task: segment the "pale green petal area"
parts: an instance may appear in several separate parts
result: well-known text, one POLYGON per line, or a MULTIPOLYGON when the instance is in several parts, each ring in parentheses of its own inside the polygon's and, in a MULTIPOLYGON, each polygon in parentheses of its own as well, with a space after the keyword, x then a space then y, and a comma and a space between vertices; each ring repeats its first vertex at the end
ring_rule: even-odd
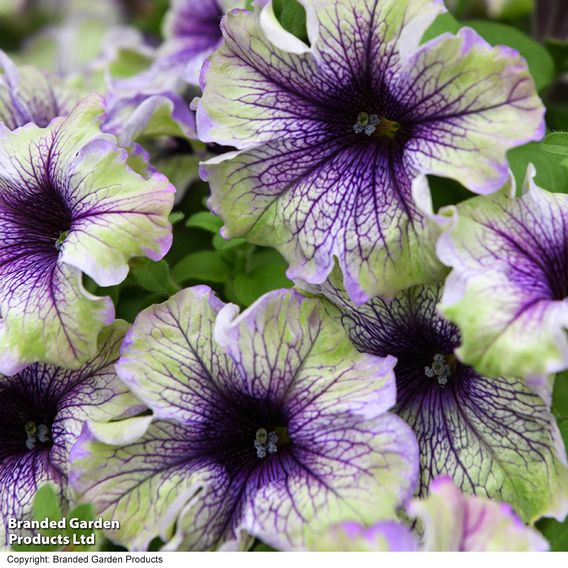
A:
POLYGON ((419 122, 406 150, 410 152, 416 171, 451 178, 478 194, 493 193, 501 188, 508 179, 507 151, 528 142, 541 139, 545 131, 544 118, 545 108, 538 94, 524 58, 512 48, 493 48, 472 29, 463 27, 455 37, 447 34, 434 39, 421 46, 407 61, 407 75, 400 81, 414 86, 405 92, 403 86, 395 87, 395 91, 404 93, 397 102, 412 107, 406 119, 419 122), (427 118, 425 122, 420 125, 420 118, 427 118), (435 71, 435 82, 430 76, 435 71))
POLYGON ((65 494, 61 482, 61 472, 49 462, 49 456, 47 452, 38 455, 30 452, 7 458, 3 463, 0 472, 0 551, 9 550, 9 534, 32 534, 32 531, 16 531, 7 527, 8 518, 15 518, 19 520, 32 520, 32 507, 34 495, 43 484, 50 483, 61 498, 65 501, 65 494))
POLYGON ((135 28, 117 25, 83 13, 69 18, 58 25, 45 27, 27 41, 24 47, 13 58, 19 63, 33 65, 48 72, 62 76, 66 81, 87 92, 104 92, 107 76, 123 76, 138 72, 155 58, 154 49, 148 46, 142 33, 135 28))
POLYGON ((560 371, 568 367, 568 339, 565 331, 568 326, 568 306, 564 300, 566 223, 568 208, 568 195, 548 193, 535 185, 531 168, 522 196, 515 199, 501 193, 485 198, 476 198, 442 213, 450 220, 449 227, 439 240, 437 249, 439 258, 453 269, 447 280, 440 307, 442 313, 460 327, 462 344, 456 353, 464 362, 475 367, 479 372, 491 376, 518 376, 529 378, 560 371))
MULTIPOLYGON (((333 269, 334 256, 339 259, 347 288, 356 301, 363 302, 376 295, 391 297, 399 290, 416 284, 435 282, 444 278, 448 271, 436 256, 435 247, 440 231, 438 226, 421 216, 415 206, 412 217, 401 212, 400 203, 389 194, 397 186, 387 163, 362 153, 335 157, 329 166, 302 179, 302 171, 328 151, 325 146, 298 155, 293 142, 282 142, 273 147, 285 157, 273 157, 268 145, 256 150, 238 152, 209 160, 205 166, 208 180, 213 188, 225 188, 219 193, 213 191, 208 205, 225 220, 222 235, 230 238, 243 237, 259 245, 276 247, 291 265, 287 276, 292 279, 319 282, 333 269), (378 219, 375 209, 377 202, 369 197, 376 187, 384 187, 378 219), (365 164, 361 171, 351 169, 355 158, 365 164), (297 188, 289 188, 280 198, 279 193, 287 184, 297 182, 297 188), (293 164, 285 161, 291 156, 296 158, 293 164), (371 169, 380 164, 376 172, 371 169)), ((402 168, 395 173, 403 177, 409 172, 402 168)))
POLYGON ((208 287, 198 286, 181 291, 162 304, 152 306, 139 314, 123 345, 121 358, 117 365, 117 373, 139 398, 152 409, 156 417, 197 424, 209 419, 200 411, 203 404, 217 404, 224 381, 229 381, 228 377, 234 365, 212 338, 215 319, 224 305, 208 287))
MULTIPOLYGON (((166 544, 173 537, 176 520, 181 511, 190 504, 207 496, 210 484, 225 485, 227 481, 212 462, 204 458, 190 461, 192 450, 187 428, 173 423, 157 420, 150 425, 140 439, 124 446, 112 446, 99 441, 89 429, 85 429, 79 441, 72 451, 71 460, 70 484, 78 501, 94 504, 95 510, 103 519, 119 521, 120 529, 106 532, 106 536, 112 541, 133 551, 146 550, 153 539, 159 536, 166 544)), ((207 539, 205 528, 215 522, 216 507, 202 511, 202 539, 207 539)), ((119 431, 129 430, 131 421, 137 430, 139 417, 111 423, 119 431)), ((206 548, 206 544, 202 543, 198 548, 206 548)), ((120 440, 118 432, 113 438, 120 440)), ((200 514, 194 511, 196 517, 200 514)))
POLYGON ((189 107, 182 98, 161 94, 150 95, 145 98, 125 95, 123 99, 120 99, 120 93, 113 93, 113 97, 119 97, 115 105, 111 104, 111 112, 107 113, 104 128, 107 132, 116 133, 121 146, 128 147, 134 142, 155 139, 162 137, 177 137, 187 139, 195 139, 196 135, 193 116, 190 112, 189 107))
POLYGON ((239 381, 234 386, 255 399, 285 400, 285 414, 293 417, 290 429, 297 429, 299 436, 309 422, 316 429, 321 415, 331 412, 350 412, 371 420, 387 412, 395 403, 394 359, 359 354, 340 325, 327 315, 323 303, 318 300, 305 298, 301 294, 287 290, 278 290, 266 294, 239 316, 238 306, 229 304, 219 313, 214 330, 215 340, 231 358, 237 370, 228 380, 239 381))
POLYGON ((125 279, 129 271, 128 262, 132 257, 147 257, 155 261, 161 260, 171 247, 172 239, 171 225, 168 218, 173 206, 175 189, 164 175, 157 172, 146 178, 130 169, 127 164, 128 154, 109 141, 97 140, 80 149, 67 173, 66 199, 73 209, 73 225, 61 247, 60 258, 62 262, 80 269, 101 286, 115 286, 125 279))
MULTIPOLYGON (((331 406, 332 395, 320 395, 323 400, 304 415, 305 423, 301 424, 301 434, 297 436, 299 463, 291 467, 287 476, 273 481, 256 492, 244 513, 243 528, 271 546, 284 550, 299 550, 325 535, 330 525, 347 521, 368 525, 385 520, 396 520, 399 507, 404 506, 415 488, 418 451, 413 433, 399 417, 387 413, 372 420, 363 420, 361 415, 338 411, 331 406)), ((291 436, 300 431, 300 418, 290 425, 291 436)), ((341 406, 340 398, 334 400, 341 406)))
POLYGON ((399 360, 395 372, 397 379, 397 405, 394 411, 414 430, 420 449, 420 474, 418 494, 426 493, 431 480, 440 475, 449 475, 464 492, 510 502, 524 521, 533 522, 546 515, 562 520, 568 512, 568 469, 566 465, 566 451, 548 401, 553 384, 552 377, 536 388, 521 378, 484 376, 469 367, 459 365, 446 388, 430 384, 423 370, 432 361, 432 352, 450 352, 459 341, 458 329, 436 313, 435 307, 440 297, 440 286, 415 288, 402 292, 391 302, 377 298, 362 306, 353 305, 341 287, 337 272, 325 285, 310 288, 311 292, 323 294, 329 301, 328 310, 330 315, 342 323, 359 351, 381 355, 391 353, 399 360))
POLYGON ((429 496, 424 499, 412 501, 408 508, 408 513, 421 521, 424 532, 422 551, 464 552, 501 552, 547 551, 549 547, 548 543, 535 529, 525 526, 508 504, 489 500, 475 496, 464 496, 448 477, 439 477, 431 483, 429 496))
POLYGON ((6 374, 12 374, 31 362, 40 361, 74 369, 95 355, 99 331, 114 320, 114 309, 109 298, 94 297, 85 290, 82 283, 82 273, 89 274, 101 287, 117 284, 127 276, 129 259, 135 256, 146 256, 154 260, 161 260, 171 245, 171 226, 168 219, 173 203, 175 190, 163 175, 157 173, 146 179, 132 171, 126 164, 127 153, 116 146, 116 138, 100 132, 100 118, 104 109, 101 97, 94 95, 83 100, 67 118, 54 119, 46 129, 29 124, 10 133, 3 132, 0 148, 1 187, 8 205, 2 211, 1 224, 3 251, 0 335, 2 342, 1 370, 6 374), (17 212, 31 202, 47 207, 58 223, 59 239, 40 232, 53 230, 41 225, 43 218, 40 208, 20 217, 17 212), (28 229, 28 223, 40 228, 37 233, 28 229), (53 238, 53 249, 44 244, 49 238, 53 238))
POLYGON ((0 320, 0 366, 1 372, 7 375, 15 374, 29 364, 38 361, 72 369, 78 368, 96 353, 99 332, 114 321, 114 307, 109 297, 96 297, 88 293, 83 286, 81 273, 76 269, 60 263, 48 270, 42 270, 31 262, 23 271, 19 269, 11 274, 4 274, 8 279, 3 282, 0 309, 2 316, 0 320))
POLYGON ((8 16, 9 17, 13 16, 18 13, 18 11, 22 8, 24 4, 24 0, 0 0, 0 16, 4 17, 8 16))
POLYGON ((48 367, 42 366, 46 382, 50 389, 59 400, 57 416, 52 428, 53 436, 57 437, 58 443, 53 449, 51 455, 52 462, 58 464, 61 470, 67 472, 69 465, 69 452, 84 424, 94 422, 106 422, 145 411, 146 407, 137 399, 123 382, 116 375, 115 364, 119 358, 121 345, 130 325, 122 320, 118 320, 102 331, 98 339, 98 350, 96 356, 76 371, 60 369, 53 374, 48 367))

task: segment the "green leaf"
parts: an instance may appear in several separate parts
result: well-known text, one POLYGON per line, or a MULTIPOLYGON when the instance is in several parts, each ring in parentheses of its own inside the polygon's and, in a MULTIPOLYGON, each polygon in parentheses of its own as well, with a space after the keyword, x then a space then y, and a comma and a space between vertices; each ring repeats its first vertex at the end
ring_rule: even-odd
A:
POLYGON ((172 276, 176 282, 183 283, 191 280, 195 280, 216 283, 223 283, 230 277, 230 269, 228 265, 219 254, 214 251, 202 251, 188 255, 173 267, 172 272, 172 276))
POLYGON ((554 61, 552 57, 544 47, 524 33, 517 29, 507 25, 499 23, 483 21, 472 21, 467 24, 474 29, 485 39, 492 45, 506 45, 518 50, 527 61, 529 69, 535 81, 537 88, 539 91, 548 86, 555 80, 556 74, 556 69, 554 61))
POLYGON ((147 291, 167 295, 173 294, 180 289, 171 278, 168 264, 164 261, 156 262, 143 258, 131 260, 132 274, 138 285, 147 291))
POLYGON ((444 33, 449 32, 453 34, 456 34, 462 26, 460 23, 450 12, 439 15, 425 33, 422 39, 422 44, 435 38, 444 33))
MULTIPOLYGON (((58 521, 62 519, 62 513, 60 505, 60 501, 56 491, 53 485, 48 483, 41 486, 36 493, 33 500, 32 509, 32 516, 34 520, 40 521, 47 518, 53 521, 58 521)), ((58 534, 56 530, 54 534, 58 534)))
POLYGON ((296 0, 273 0, 273 8, 276 17, 284 29, 292 34, 305 43, 309 43, 306 24, 306 13, 304 7, 296 0))
POLYGON ((540 143, 535 142, 511 150, 508 154, 509 164, 513 172, 517 182, 517 186, 521 188, 524 181, 529 163, 533 163, 537 169, 536 181, 539 186, 550 192, 568 193, 568 168, 564 165, 561 157, 553 155, 545 151, 540 143))
POLYGON ((288 265, 286 261, 278 251, 274 249, 256 247, 248 262, 248 270, 249 272, 263 265, 270 265, 277 266, 279 271, 284 273, 287 269, 288 265))
POLYGON ((554 132, 556 133, 549 134, 542 143, 542 148, 550 154, 556 155, 564 157, 568 157, 568 132, 554 132))
POLYGON ((169 222, 173 225, 175 225, 180 222, 185 218, 185 214, 183 212, 177 211, 173 211, 169 216, 169 222))
POLYGON ((238 238, 229 240, 225 240, 220 234, 216 234, 214 237, 212 242, 215 249, 221 251, 228 250, 242 245, 246 243, 246 239, 238 238))
POLYGON ((552 407, 555 417, 559 420, 568 420, 568 373, 566 371, 557 375, 554 383, 553 400, 552 407))
POLYGON ((433 207, 434 211, 438 211, 442 207, 457 204, 475 196, 475 195, 459 183, 451 179, 432 176, 428 176, 431 191, 433 207))
POLYGON ((248 306, 255 302, 262 295, 274 289, 289 288, 293 285, 287 278, 285 274, 285 268, 279 263, 275 264, 267 264, 257 267, 248 274, 238 274, 235 279, 233 289, 237 302, 244 306, 248 306))
POLYGON ((72 551, 85 551, 94 550, 96 547, 96 543, 103 538, 101 533, 98 531, 94 531, 91 529, 71 529, 69 520, 76 519, 79 521, 91 521, 95 520, 95 516, 94 505, 90 504, 81 504, 74 508, 67 516, 67 534, 72 540, 74 536, 76 541, 80 541, 82 537, 90 537, 94 532, 95 536, 95 546, 84 544, 85 545, 77 544, 72 546, 72 551))
POLYGON ((559 552, 562 551, 568 551, 568 521, 561 523, 553 519, 542 519, 537 523, 537 527, 543 535, 550 543, 551 551, 559 552))
POLYGON ((197 228, 205 230, 214 234, 218 234, 224 222, 218 217, 208 212, 199 212, 190 216, 186 223, 186 227, 191 228, 197 228))

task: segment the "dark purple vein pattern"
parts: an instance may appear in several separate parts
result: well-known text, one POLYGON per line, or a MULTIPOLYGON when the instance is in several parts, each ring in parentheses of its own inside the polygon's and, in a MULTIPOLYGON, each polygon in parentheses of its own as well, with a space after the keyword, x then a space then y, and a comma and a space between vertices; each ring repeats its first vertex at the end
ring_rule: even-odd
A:
POLYGON ((411 285, 436 280, 444 273, 425 234, 427 224, 412 197, 412 183, 418 174, 427 173, 454 178, 476 193, 488 194, 500 188, 507 180, 506 150, 542 136, 544 110, 524 61, 513 49, 491 47, 471 29, 462 29, 457 36, 445 35, 419 47, 420 37, 443 8, 442 0, 323 0, 307 8, 311 42, 300 54, 297 42, 285 41, 270 19, 270 4, 263 1, 254 14, 234 10, 223 19, 224 43, 203 68, 204 92, 196 113, 200 139, 237 147, 239 151, 207 162, 202 169, 212 188, 210 207, 224 219, 226 237, 244 236, 251 241, 277 247, 290 263, 289 277, 315 284, 323 282, 332 269, 336 257, 343 272, 346 288, 351 298, 360 304, 375 295, 391 295, 411 285))
POLYGON ((360 307, 354 306, 343 293, 327 283, 322 290, 339 310, 338 315, 358 350, 382 357, 389 355, 396 357, 397 403, 394 411, 411 426, 419 442, 421 469, 418 495, 425 495, 432 479, 441 474, 449 475, 466 494, 476 494, 511 503, 524 521, 532 521, 546 514, 563 519, 568 510, 568 470, 566 466, 566 453, 554 418, 547 404, 519 378, 485 376, 460 362, 454 352, 461 342, 457 327, 437 313, 436 308, 441 296, 441 285, 415 287, 400 293, 391 302, 375 299, 360 307))
POLYGON ((53 121, 45 129, 29 124, 12 132, 5 130, 0 134, 0 373, 14 374, 28 364, 39 361, 75 369, 96 353, 98 332, 114 320, 114 310, 110 299, 91 296, 83 287, 82 274, 86 274, 101 286, 113 286, 123 281, 128 272, 128 260, 136 255, 160 260, 171 246, 171 226, 168 219, 173 203, 174 188, 163 175, 157 173, 146 179, 134 172, 127 164, 129 155, 117 146, 115 137, 100 132, 100 118, 104 111, 101 98, 94 95, 83 100, 67 118, 53 121))
POLYGON ((142 312, 126 339, 117 368, 119 375, 153 411, 154 421, 139 438, 126 445, 123 435, 141 419, 108 425, 102 442, 96 430, 86 431, 73 452, 73 486, 84 500, 93 502, 99 514, 122 522, 120 533, 112 538, 134 550, 143 549, 159 534, 168 549, 199 550, 243 545, 243 531, 281 549, 302 549, 310 534, 319 534, 329 522, 348 520, 370 523, 395 517, 397 509, 414 493, 418 459, 415 437, 401 419, 387 412, 395 402, 393 360, 358 354, 341 328, 325 314, 321 303, 288 291, 270 292, 240 316, 235 305, 223 305, 207 287, 197 287, 182 291, 165 303, 142 312))

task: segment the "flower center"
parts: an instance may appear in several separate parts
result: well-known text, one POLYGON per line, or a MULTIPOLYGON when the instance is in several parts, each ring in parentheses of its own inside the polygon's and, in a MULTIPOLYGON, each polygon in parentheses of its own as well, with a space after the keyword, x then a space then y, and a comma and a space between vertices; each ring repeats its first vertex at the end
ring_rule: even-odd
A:
POLYGON ((49 444, 51 437, 51 432, 48 426, 44 424, 39 424, 39 425, 32 421, 28 421, 25 425, 24 429, 27 436, 26 443, 26 448, 31 451, 36 448, 37 444, 49 444))
POLYGON ((394 138, 400 128, 400 124, 394 121, 389 120, 376 114, 370 114, 366 112, 360 112, 357 117, 357 121, 353 126, 353 131, 357 134, 364 134, 370 137, 381 137, 394 138))
POLYGON ((437 381, 440 387, 445 387, 452 375, 456 365, 456 361, 455 356, 451 355, 445 356, 437 352, 434 356, 431 366, 426 366, 424 369, 424 373, 427 378, 436 378, 437 381))
POLYGON ((278 451, 278 442, 282 445, 289 443, 287 428, 283 427, 276 427, 269 431, 264 428, 259 428, 256 432, 254 443, 254 449, 255 447, 258 459, 264 459, 270 454, 276 454, 278 451))

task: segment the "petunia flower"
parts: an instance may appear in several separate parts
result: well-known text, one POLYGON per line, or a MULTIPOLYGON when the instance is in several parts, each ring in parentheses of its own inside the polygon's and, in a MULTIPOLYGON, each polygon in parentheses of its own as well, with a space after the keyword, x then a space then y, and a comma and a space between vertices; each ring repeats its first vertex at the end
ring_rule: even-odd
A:
POLYGON ((164 73, 177 76, 187 83, 194 85, 199 85, 199 75, 203 64, 209 55, 222 44, 222 36, 220 25, 221 19, 226 12, 235 8, 245 8, 246 0, 172 0, 170 8, 165 17, 164 24, 164 34, 165 40, 159 50, 157 62, 153 71, 160 75, 164 73))
POLYGON ((271 1, 264 0, 254 14, 233 10, 223 20, 224 43, 203 68, 204 92, 196 113, 200 140, 233 146, 240 150, 205 162, 202 172, 211 184, 210 208, 224 219, 224 237, 246 237, 249 241, 278 248, 290 264, 288 277, 314 284, 322 283, 333 269, 335 256, 343 272, 346 289, 353 300, 360 304, 377 294, 391 296, 400 289, 441 278, 444 272, 434 253, 427 221, 412 198, 412 183, 420 172, 453 178, 478 194, 494 193, 507 182, 508 173, 506 152, 511 148, 542 137, 544 109, 523 59, 512 48, 492 47, 472 30, 464 27, 456 36, 446 34, 419 46, 421 36, 444 7, 440 0, 305 0, 309 46, 283 30, 274 17, 271 1))
POLYGON ((20 531, 8 530, 8 519, 31 520, 33 497, 39 486, 45 483, 53 483, 64 503, 70 499, 67 478, 69 466, 69 452, 81 432, 83 423, 89 420, 109 420, 123 413, 125 408, 130 407, 130 412, 138 411, 143 405, 136 401, 128 389, 116 376, 114 365, 119 355, 119 348, 128 326, 123 322, 117 322, 101 334, 99 352, 79 370, 71 371, 44 364, 33 364, 17 375, 10 377, 0 376, 0 535, 0 549, 8 545, 8 534, 16 534, 20 531))
POLYGON ((568 339, 565 332, 568 327, 568 231, 566 227, 568 216, 568 196, 546 192, 534 183, 535 169, 530 166, 521 197, 515 198, 515 185, 490 198, 474 199, 443 211, 441 217, 448 225, 448 229, 438 242, 438 254, 442 261, 453 269, 447 281, 439 309, 461 329, 462 343, 457 352, 460 359, 486 373, 522 376, 537 384, 543 384, 542 375, 568 369, 568 339))
POLYGON ((12 130, 32 122, 41 127, 47 127, 54 118, 68 115, 85 95, 80 91, 67 84, 60 78, 30 65, 18 67, 4 52, 0 51, 0 123, 12 130))
POLYGON ((82 277, 84 273, 102 287, 117 285, 126 278, 129 258, 141 255, 159 261, 171 246, 171 225, 167 219, 172 207, 174 189, 163 175, 157 173, 146 179, 127 167, 128 154, 119 148, 114 137, 100 133, 99 122, 104 109, 98 95, 84 100, 67 118, 52 121, 46 130, 31 124, 10 132, 5 129, 0 134, 0 372, 12 375, 28 364, 38 361, 76 369, 95 354, 98 332, 115 319, 111 299, 92 296, 83 288, 82 277))
POLYGON ((325 315, 321 303, 288 291, 272 291, 239 316, 237 306, 222 304, 206 286, 183 290, 162 305, 150 307, 138 316, 124 343, 117 369, 118 374, 153 412, 153 422, 148 426, 147 416, 87 428, 72 453, 72 484, 80 498, 95 505, 98 515, 121 522, 121 530, 111 538, 132 550, 144 549, 158 535, 169 549, 196 550, 233 546, 250 534, 273 546, 288 549, 302 548, 308 534, 318 534, 328 523, 355 520, 366 523, 395 518, 397 508, 410 499, 416 483, 417 447, 411 431, 399 418, 387 412, 396 400, 392 360, 357 353, 340 327, 325 315))
POLYGON ((438 314, 436 308, 441 296, 441 285, 415 287, 399 293, 391 302, 377 298, 359 308, 347 299, 346 294, 330 283, 321 289, 339 310, 337 315, 359 351, 383 357, 390 355, 396 357, 397 403, 394 411, 412 427, 420 447, 421 473, 418 494, 424 496, 432 479, 442 474, 450 476, 466 494, 475 494, 511 503, 524 521, 531 522, 543 516, 553 516, 562 520, 568 512, 568 472, 565 449, 554 418, 547 403, 519 378, 484 375, 460 362, 454 353, 460 342, 459 328, 438 314))
MULTIPOLYGON (((128 164, 133 165, 135 156, 142 165, 136 169, 142 172, 155 171, 155 165, 174 171, 178 176, 180 169, 186 172, 183 179, 198 179, 198 156, 176 152, 170 161, 167 150, 173 137, 187 141, 196 140, 195 117, 183 97, 160 86, 145 91, 134 77, 131 81, 116 81, 109 79, 105 89, 105 112, 102 118, 101 130, 116 136, 120 146, 127 148, 131 156, 128 164), (176 164, 168 169, 171 161, 176 164)), ((30 65, 17 67, 7 55, 0 51, 0 123, 12 130, 30 123, 45 127, 55 118, 68 116, 80 100, 90 93, 85 87, 63 79, 54 73, 49 73, 30 65)))
POLYGON ((420 550, 429 551, 480 552, 502 552, 546 551, 549 547, 548 543, 535 529, 525 526, 507 503, 500 503, 476 496, 464 495, 448 477, 440 476, 430 484, 428 497, 422 500, 413 500, 407 509, 411 516, 420 519, 424 532, 423 543, 420 550))

